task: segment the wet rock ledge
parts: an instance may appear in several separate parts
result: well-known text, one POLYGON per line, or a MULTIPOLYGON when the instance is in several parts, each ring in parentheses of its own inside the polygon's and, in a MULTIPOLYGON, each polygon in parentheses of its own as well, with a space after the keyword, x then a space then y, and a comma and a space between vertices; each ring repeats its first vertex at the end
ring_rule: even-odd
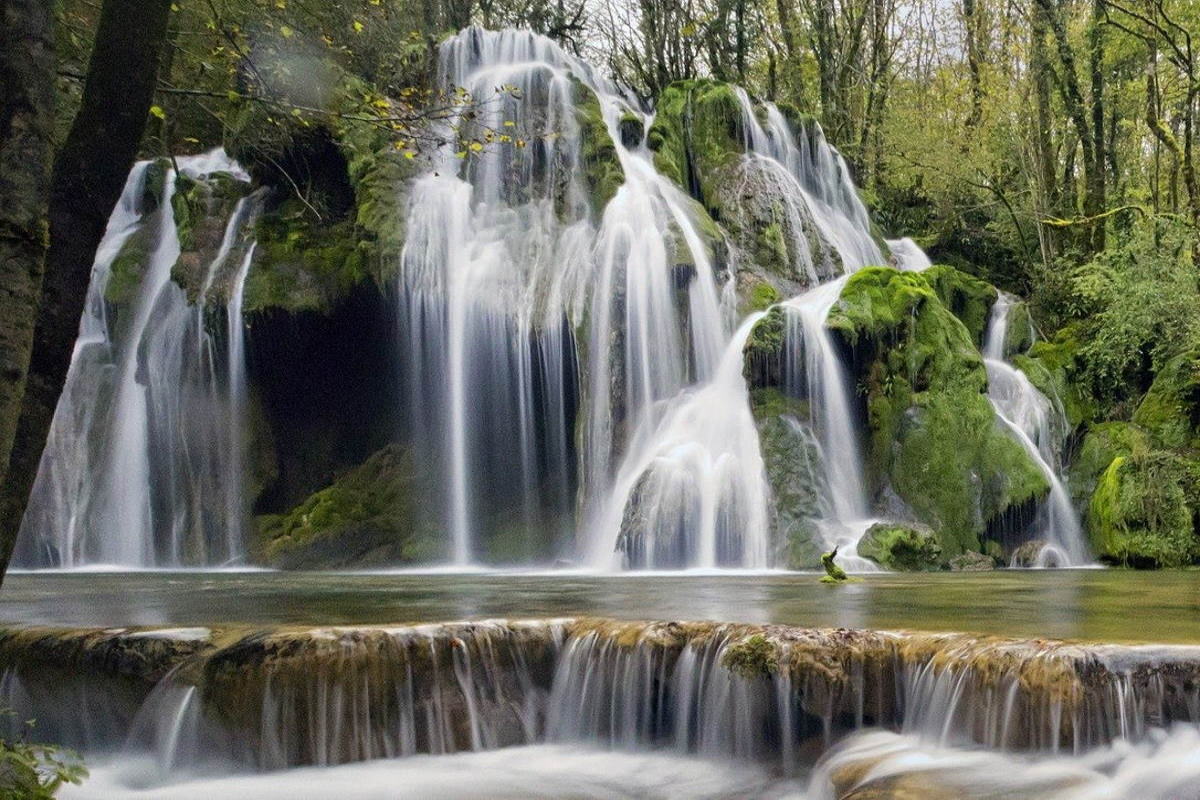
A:
POLYGON ((1200 721, 1200 647, 1117 646, 944 634, 689 622, 623 622, 587 618, 525 621, 502 620, 390 627, 331 627, 258 631, 212 628, 74 630, 35 628, 0 631, 0 704, 17 711, 15 719, 37 718, 40 735, 89 751, 143 746, 169 765, 219 758, 254 768, 340 763, 377 757, 491 748, 546 740, 676 747, 682 751, 779 761, 785 768, 814 761, 841 736, 866 726, 920 733, 946 744, 964 742, 1009 749, 1081 751, 1176 721, 1200 721))

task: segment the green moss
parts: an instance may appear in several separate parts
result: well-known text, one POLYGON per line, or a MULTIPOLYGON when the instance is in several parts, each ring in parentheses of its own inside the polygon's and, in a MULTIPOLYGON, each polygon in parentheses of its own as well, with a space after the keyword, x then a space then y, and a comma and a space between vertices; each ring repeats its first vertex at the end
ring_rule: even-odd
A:
POLYGON ((905 414, 894 443, 894 458, 889 473, 893 489, 911 506, 921 520, 935 528, 944 552, 950 556, 980 548, 980 538, 988 522, 1017 507, 1040 501, 1050 489, 1044 475, 1018 442, 1003 430, 985 396, 961 390, 928 394, 905 414))
POLYGON ((786 336, 786 326, 785 311, 776 305, 770 309, 753 327, 743 349, 743 372, 750 385, 758 387, 780 385, 781 379, 782 359, 786 336))
POLYGON ((259 555, 266 563, 287 568, 307 568, 421 561, 438 557, 441 546, 433 534, 417 522, 416 488, 417 472, 408 454, 397 445, 391 445, 374 454, 363 464, 340 478, 330 486, 317 492, 286 514, 259 518, 259 555))
POLYGON ((1200 449, 1200 353, 1192 351, 1178 355, 1167 361, 1155 376, 1154 381, 1134 412, 1133 421, 1152 434, 1163 447, 1174 449, 1200 449))
POLYGON ((946 265, 936 265, 923 272, 922 276, 937 295, 944 306, 963 322, 975 343, 981 347, 984 338, 992 307, 998 296, 997 290, 985 281, 946 265))
POLYGON ((821 556, 821 562, 826 574, 821 580, 827 583, 838 583, 848 581, 848 576, 845 572, 834 560, 836 551, 825 552, 821 556))
POLYGON ((773 676, 779 669, 779 655, 777 647, 762 634, 755 634, 726 648, 721 659, 722 666, 734 673, 748 680, 773 676))
POLYGON ((576 80, 576 118, 580 128, 581 157, 593 211, 599 214, 626 180, 616 149, 603 116, 597 95, 576 80))
POLYGON ((858 543, 857 549, 859 556, 873 560, 887 569, 905 571, 936 571, 942 567, 941 546, 933 532, 926 527, 891 523, 876 523, 868 529, 858 543))
POLYGON ((1020 445, 997 422, 986 396, 986 372, 968 327, 946 307, 921 273, 903 272, 883 267, 869 267, 851 276, 826 323, 853 351, 859 393, 865 397, 870 435, 867 467, 874 487, 891 487, 910 507, 919 520, 933 528, 946 558, 980 548, 980 539, 989 522, 1015 508, 1039 500, 1049 489, 1043 474, 1020 445))
POLYGON ((705 79, 674 82, 665 88, 658 99, 655 119, 647 135, 647 146, 655 153, 654 162, 659 171, 686 189, 694 190, 711 213, 718 218, 721 204, 718 198, 718 189, 725 174, 724 169, 736 163, 744 152, 740 105, 731 85, 705 79))
POLYGON ((150 227, 143 224, 140 229, 127 239, 110 267, 110 276, 105 288, 105 298, 107 302, 116 305, 130 304, 136 298, 144 272, 148 264, 152 246, 150 227))
POLYGON ((1109 563, 1140 567, 1174 567, 1194 562, 1200 554, 1200 543, 1195 532, 1195 511, 1200 493, 1200 480, 1196 465, 1168 452, 1156 451, 1147 454, 1115 457, 1101 476, 1091 500, 1089 512, 1090 532, 1093 548, 1099 558, 1109 563))
POLYGON ((1095 420, 1098 415, 1098 409, 1094 400, 1081 386, 1078 380, 1078 365, 1077 356, 1081 345, 1075 327, 1066 327, 1057 332, 1053 340, 1035 342, 1028 349, 1027 354, 1013 356, 1012 364, 1022 370, 1039 391, 1060 403, 1070 426, 1074 428, 1095 420))
POLYGON ((782 298, 779 291, 772 285, 764 281, 760 281, 755 283, 749 294, 748 310, 753 311, 758 311, 765 310, 771 306, 779 302, 782 298))
POLYGON ((1150 437, 1144 430, 1130 423, 1122 422, 1106 422, 1089 427, 1070 466, 1069 477, 1070 492, 1077 503, 1087 504, 1095 491, 1101 477, 1116 458, 1147 454, 1152 448, 1150 437))
POLYGON ((356 286, 377 278, 372 248, 359 240, 353 223, 346 221, 327 226, 313 224, 298 200, 289 199, 275 212, 261 216, 256 227, 257 244, 253 265, 247 277, 244 293, 244 307, 247 313, 277 308, 293 312, 306 310, 327 312, 356 286))

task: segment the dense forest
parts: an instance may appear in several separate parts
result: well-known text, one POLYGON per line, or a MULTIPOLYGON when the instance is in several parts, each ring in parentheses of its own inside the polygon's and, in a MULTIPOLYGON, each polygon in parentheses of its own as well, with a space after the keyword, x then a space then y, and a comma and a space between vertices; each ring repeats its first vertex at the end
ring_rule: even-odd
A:
MULTIPOLYGON (((535 148, 559 135, 551 119, 481 125, 460 109, 512 101, 518 89, 501 83, 484 97, 438 83, 438 44, 465 26, 529 28, 593 64, 644 105, 699 131, 706 87, 737 84, 798 122, 815 119, 847 162, 878 233, 910 237, 933 259, 1023 298, 1038 340, 1019 349, 1014 362, 1066 411, 1072 498, 1086 516, 1095 552, 1111 563, 1176 566, 1200 557, 1193 516, 1200 511, 1200 342, 1195 321, 1200 315, 1200 194, 1195 146, 1200 87, 1192 34, 1200 25, 1196 5, 1178 0, 1127 0, 927 3, 922 0, 689 0, 396 1, 222 0, 163 2, 64 0, 51 4, 6 0, 3 66, 4 259, 4 372, 0 392, 0 452, 8 456, 2 515, 7 552, 11 550, 71 353, 96 247, 134 159, 175 159, 223 145, 270 194, 268 213, 257 222, 260 255, 289 263, 284 272, 251 272, 245 312, 330 308, 365 278, 383 282, 405 236, 396 192, 449 138, 463 160, 493 148, 535 148)), ((282 514, 329 479, 308 465, 261 494, 256 508, 282 514)), ((691 140, 675 177, 721 220, 691 140)), ((588 174, 596 199, 612 197, 614 175, 588 174)), ((662 170, 669 152, 656 123, 647 142, 662 170)), ((173 277, 193 295, 197 288, 180 267, 173 277)), ((856 386, 864 397, 877 391, 864 372, 856 386)), ((182 191, 174 199, 190 212, 197 200, 182 191)), ((720 118, 720 97, 703 114, 720 118)), ((358 452, 334 472, 362 462, 358 452)))

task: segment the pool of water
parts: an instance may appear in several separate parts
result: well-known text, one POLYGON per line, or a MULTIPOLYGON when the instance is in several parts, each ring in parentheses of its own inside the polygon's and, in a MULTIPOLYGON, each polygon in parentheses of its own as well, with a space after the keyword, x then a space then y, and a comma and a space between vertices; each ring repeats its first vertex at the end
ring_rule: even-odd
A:
POLYGON ((949 630, 1016 636, 1119 642, 1200 643, 1200 571, 1142 572, 1091 570, 866 575, 856 582, 840 585, 820 584, 816 575, 799 573, 679 574, 610 574, 494 572, 305 573, 263 572, 71 572, 11 574, 0 589, 0 623, 78 626, 175 625, 338 625, 438 621, 502 617, 599 616, 628 619, 713 620, 848 628, 949 630))

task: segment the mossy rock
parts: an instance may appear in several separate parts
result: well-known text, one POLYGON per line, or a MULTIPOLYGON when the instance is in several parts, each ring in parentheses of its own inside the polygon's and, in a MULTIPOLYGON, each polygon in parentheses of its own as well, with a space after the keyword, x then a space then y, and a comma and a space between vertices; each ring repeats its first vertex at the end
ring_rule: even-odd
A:
POLYGON ((985 396, 967 391, 930 393, 905 413, 894 442, 889 473, 892 488, 916 512, 918 518, 935 528, 944 552, 951 556, 980 547, 982 534, 993 520, 1043 501, 1050 488, 1045 476, 1021 445, 1001 426, 985 396))
POLYGON ((990 571, 996 568, 995 558, 977 551, 967 551, 950 559, 949 564, 950 571, 963 572, 990 571))
POLYGON ((762 634, 754 634, 726 648, 720 660, 723 667, 745 679, 769 678, 779 671, 779 651, 776 645, 769 640, 762 634))
POLYGON ((987 282, 947 265, 934 265, 921 274, 946 308, 963 322, 977 346, 982 346, 992 308, 998 296, 997 289, 987 282))
POLYGON ((993 520, 1036 504, 1050 489, 1043 473, 1018 442, 1000 425, 986 396, 987 374, 970 330, 942 302, 922 273, 904 272, 885 267, 868 267, 851 276, 826 323, 851 351, 860 395, 864 395, 870 436, 867 464, 871 484, 878 490, 888 487, 909 506, 917 520, 933 528, 946 558, 980 548, 982 536, 993 520))
POLYGON ((288 513, 259 518, 258 557, 266 564, 283 568, 330 568, 379 564, 400 564, 432 560, 441 555, 442 545, 435 533, 418 522, 418 472, 409 454, 398 445, 389 445, 327 487, 315 493, 288 513))
POLYGON ((718 173, 740 160, 744 150, 741 107, 732 86, 708 79, 694 79, 674 82, 665 87, 657 100, 655 120, 647 133, 647 145, 654 154, 654 162, 658 171, 693 193, 711 210, 718 207, 714 194, 718 173))
POLYGON ((1169 449, 1200 449, 1200 352, 1190 351, 1172 358, 1163 365, 1133 415, 1133 422, 1152 434, 1160 445, 1169 449))
POLYGON ((810 569, 818 566, 823 545, 814 521, 820 514, 821 497, 824 491, 820 463, 820 451, 815 437, 806 424, 809 414, 808 403, 786 396, 776 388, 758 388, 751 391, 751 407, 758 432, 765 473, 771 493, 770 520, 774 548, 783 564, 789 569, 810 569))
POLYGON ((1087 391, 1083 389, 1078 378, 1080 366, 1078 356, 1082 342, 1076 326, 1068 326, 1057 331, 1052 339, 1035 341, 1028 349, 1026 354, 1013 356, 1013 365, 1022 370, 1039 391, 1060 403, 1070 426, 1074 428, 1097 419, 1100 410, 1087 391))
POLYGON ((928 526, 885 522, 871 525, 857 544, 858 555, 872 560, 889 570, 906 571, 935 571, 941 569, 943 564, 941 546, 934 532, 928 526))
POLYGON ((1091 500, 1089 515, 1091 544, 1099 559, 1107 563, 1143 568, 1152 567, 1176 567, 1195 562, 1200 553, 1200 539, 1196 534, 1196 511, 1200 506, 1200 468, 1194 463, 1167 451, 1154 451, 1149 453, 1116 457, 1101 476, 1091 500))
POLYGON ((1069 468, 1069 485, 1071 494, 1076 503, 1086 507, 1096 489, 1101 477, 1116 458, 1147 454, 1154 448, 1149 434, 1134 424, 1125 422, 1106 422, 1089 427, 1069 468))
POLYGON ((246 314, 271 309, 281 309, 289 312, 312 311, 327 313, 357 286, 379 280, 372 248, 360 240, 352 223, 347 221, 328 226, 314 224, 298 200, 289 200, 276 210, 261 217, 256 226, 256 248, 252 265, 246 280, 243 303, 246 314))
POLYGON ((581 83, 575 81, 576 117, 580 133, 580 155, 593 213, 600 214, 626 180, 616 148, 604 119, 599 100, 593 92, 581 83))
POLYGON ((783 309, 777 306, 770 309, 753 327, 743 348, 743 373, 751 387, 776 387, 781 385, 784 353, 788 323, 783 309))

